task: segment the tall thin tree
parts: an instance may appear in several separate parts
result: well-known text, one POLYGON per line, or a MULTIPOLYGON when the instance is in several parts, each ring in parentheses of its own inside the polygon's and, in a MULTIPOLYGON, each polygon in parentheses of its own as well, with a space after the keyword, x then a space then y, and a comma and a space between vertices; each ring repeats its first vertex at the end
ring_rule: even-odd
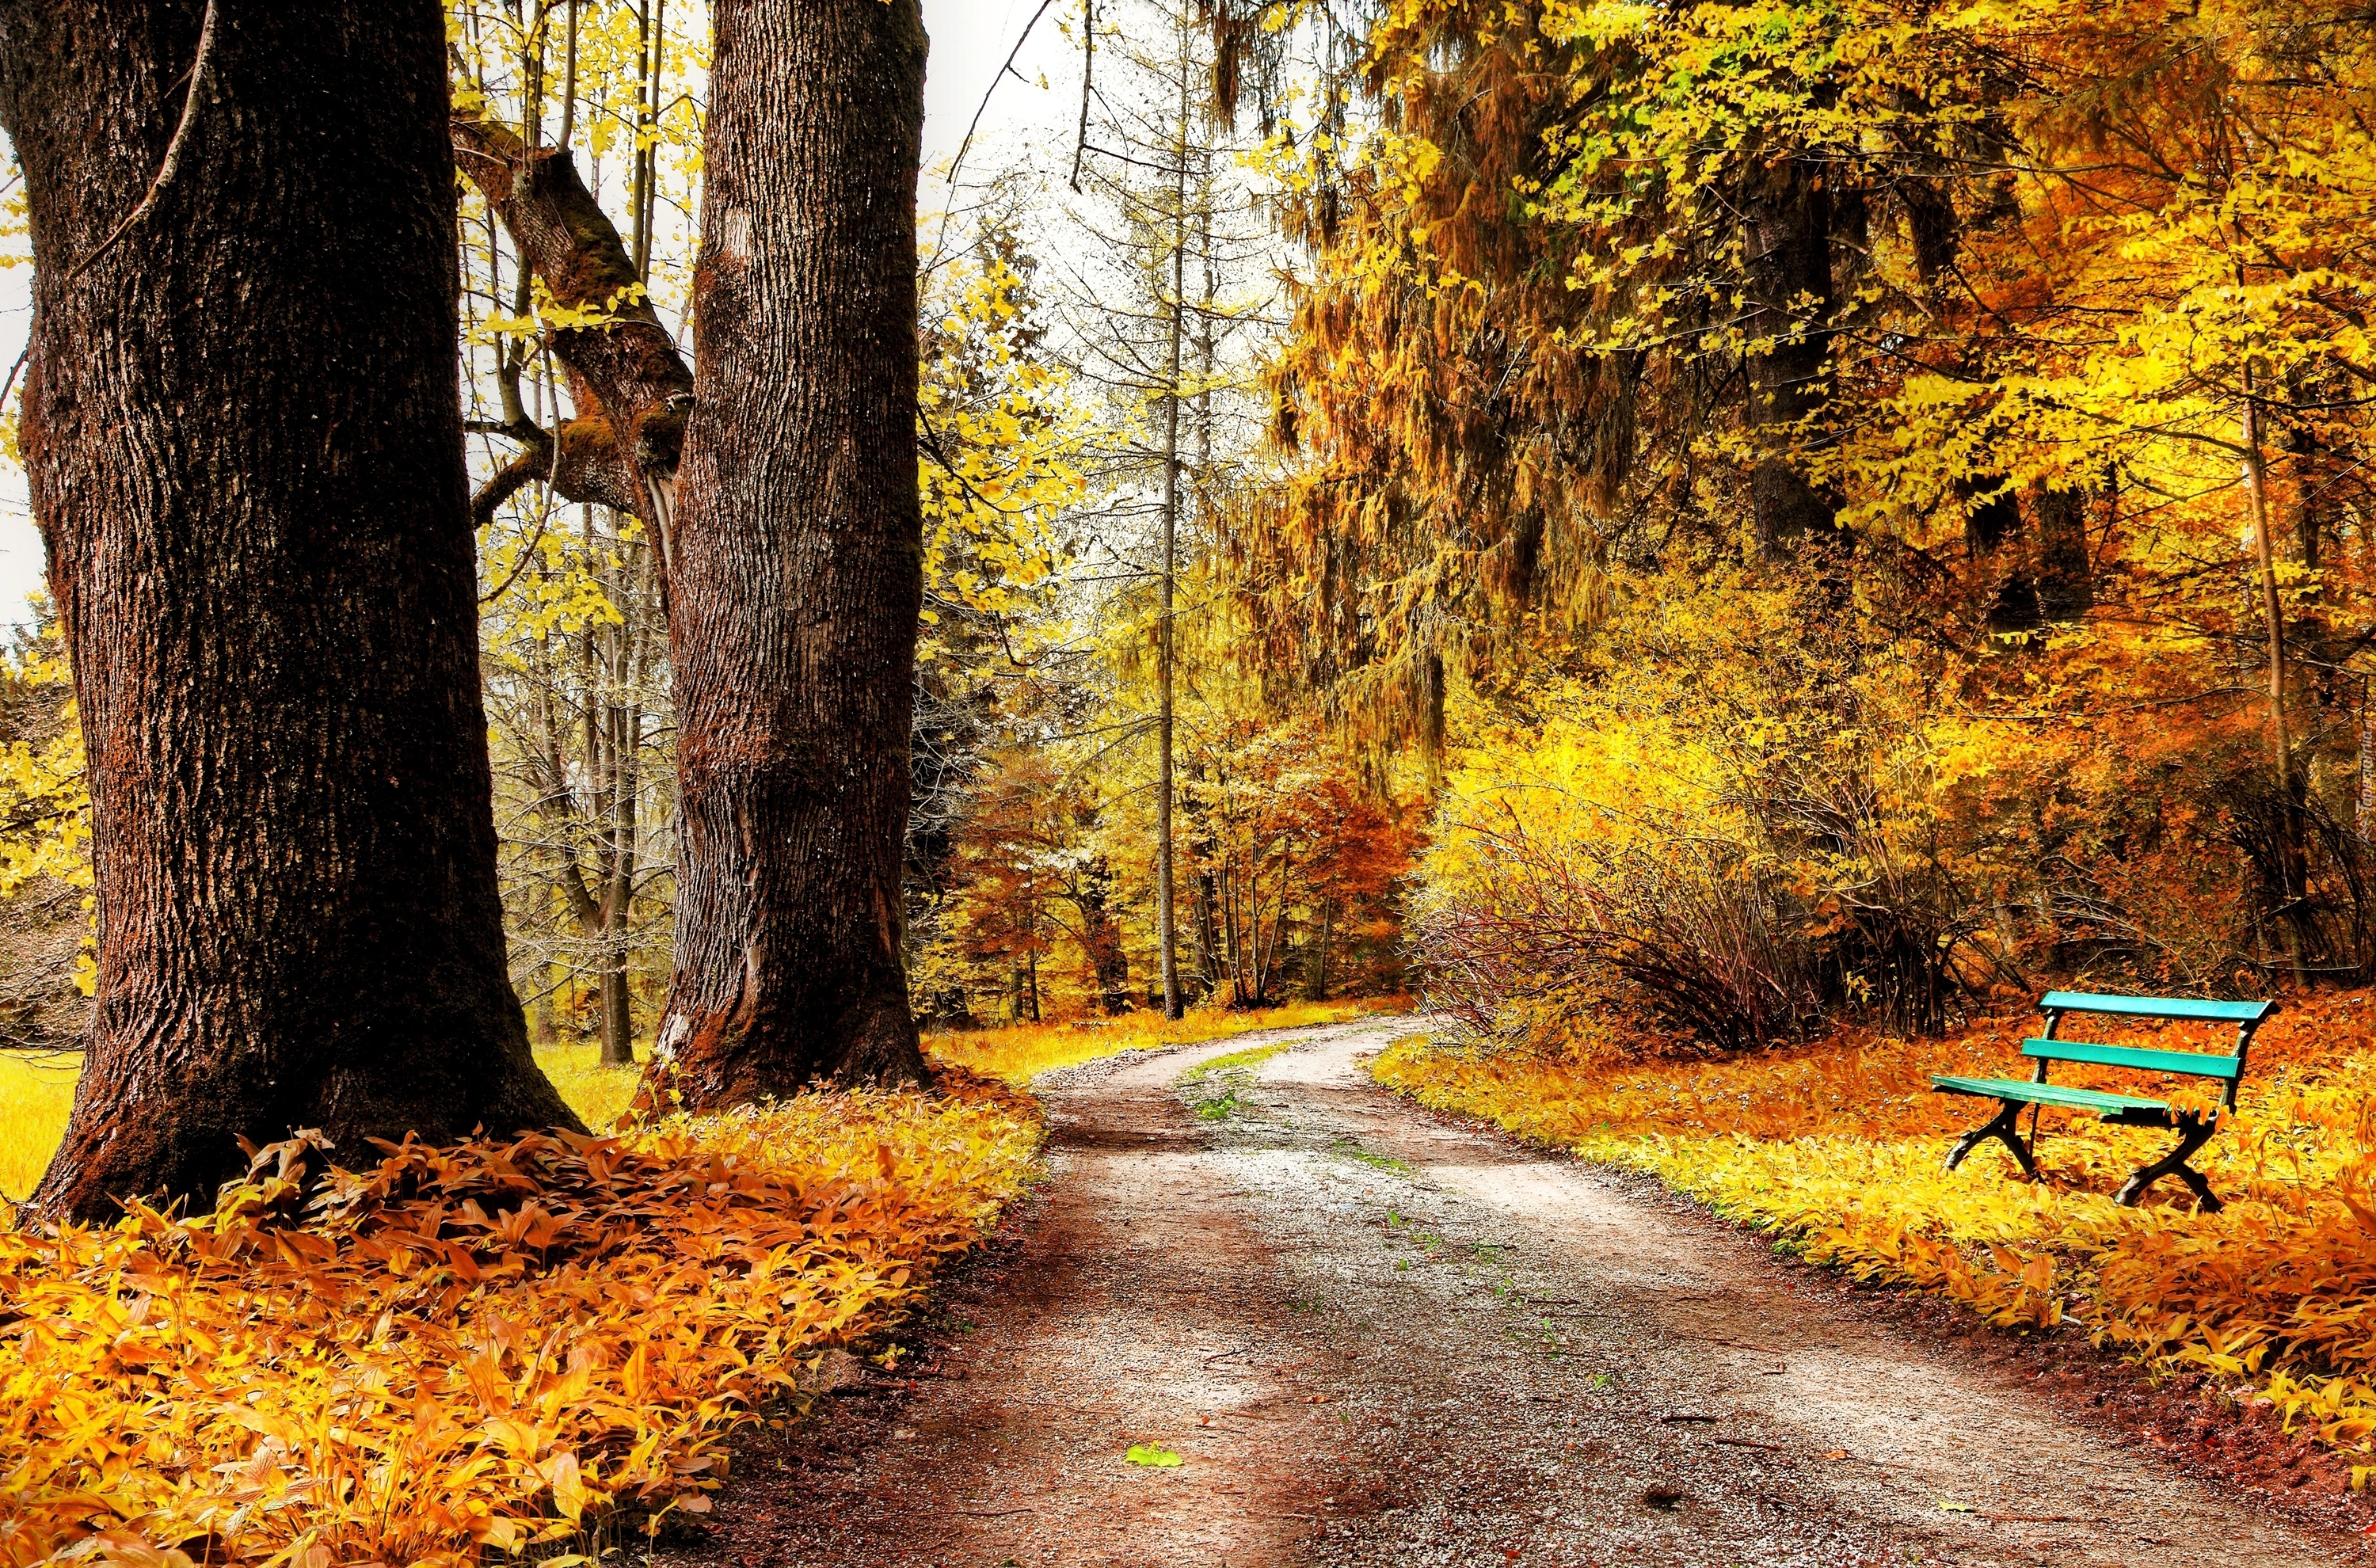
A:
POLYGON ((1206 92, 1217 69, 1205 15, 1194 0, 1143 0, 1102 12, 1110 30, 1072 220, 1083 242, 1065 260, 1077 330, 1070 346, 1078 380, 1107 393, 1114 438, 1100 465, 1111 488, 1103 508, 1130 590, 1116 605, 1136 618, 1151 596, 1155 692, 1145 725, 1154 740, 1152 919, 1160 1004, 1170 1017, 1213 982, 1211 890, 1196 860, 1195 739, 1192 719, 1197 698, 1196 636, 1206 607, 1196 591, 1217 514, 1240 479, 1249 445, 1222 434, 1252 435, 1252 344, 1225 352, 1264 313, 1256 279, 1276 276, 1278 242, 1239 171, 1234 125, 1206 92), (1181 974, 1179 949, 1183 937, 1194 945, 1192 972, 1181 974))
POLYGON ((36 1198, 58 1215, 100 1216, 123 1194, 201 1194, 241 1165, 236 1143, 314 1126, 358 1154, 361 1139, 576 1123, 533 1061, 505 965, 477 652, 471 529, 457 396, 456 226, 442 11, 434 0, 328 0, 219 15, 223 0, 0 0, 0 114, 24 169, 35 260, 35 316, 21 439, 89 746, 98 910, 98 998, 89 1053, 67 1134, 36 1198))
POLYGON ((1158 772, 1157 802, 1157 931, 1165 1016, 1176 1020, 1184 1015, 1177 966, 1174 807, 1175 802, 1177 600, 1182 483, 1182 353, 1186 332, 1185 290, 1189 232, 1189 149, 1192 76, 1184 42, 1180 59, 1178 107, 1171 147, 1173 183, 1170 229, 1170 294, 1165 312, 1167 346, 1158 636, 1158 772))

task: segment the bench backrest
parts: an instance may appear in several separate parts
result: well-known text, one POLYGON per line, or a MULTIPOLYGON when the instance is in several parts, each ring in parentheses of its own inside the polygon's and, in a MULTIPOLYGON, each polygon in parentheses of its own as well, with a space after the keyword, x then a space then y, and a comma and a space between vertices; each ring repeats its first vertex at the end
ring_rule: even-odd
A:
POLYGON ((2227 1002, 2059 992, 2049 992, 2039 1004, 2046 1020, 2045 1037, 2024 1041, 2023 1054, 2038 1060, 2036 1077, 2043 1082, 2049 1061, 2066 1061, 2132 1068, 2143 1072, 2210 1077, 2226 1081, 2223 1101, 2232 1111, 2251 1034, 2276 1009, 2274 1001, 2227 1002), (2233 1055, 2219 1055, 2062 1040, 2056 1038, 2065 1013, 2085 1013, 2191 1022, 2236 1024, 2238 1030, 2233 1055))
POLYGON ((2055 991, 2047 992, 2040 1001, 2040 1010, 2049 1016, 2065 1012, 2082 1012, 2161 1019, 2258 1024, 2275 1011, 2276 1004, 2269 1001, 2233 1002, 2087 993, 2055 991))

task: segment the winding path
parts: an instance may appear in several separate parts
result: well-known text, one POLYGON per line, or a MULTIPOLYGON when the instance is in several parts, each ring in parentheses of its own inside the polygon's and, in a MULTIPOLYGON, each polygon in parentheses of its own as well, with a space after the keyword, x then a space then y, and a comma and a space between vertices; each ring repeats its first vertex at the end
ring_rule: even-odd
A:
POLYGON ((664 1562, 774 1568, 797 1564, 1694 1564, 2036 1563, 2317 1568, 2364 1556, 2357 1543, 2225 1496, 2081 1414, 2037 1378, 1880 1317, 1729 1229, 1606 1175, 1432 1119, 1372 1086, 1360 1063, 1410 1025, 1384 1019, 1289 1035, 1222 1120, 1199 1120, 1175 1086, 1184 1069, 1253 1044, 1254 1036, 1083 1073, 1050 1094, 1051 1180, 990 1260, 953 1285, 934 1330, 948 1348, 909 1377, 856 1382, 831 1416, 749 1448, 704 1542, 662 1554, 664 1562), (1178 1467, 1140 1467, 1123 1459, 1140 1442, 1177 1452, 1178 1467))

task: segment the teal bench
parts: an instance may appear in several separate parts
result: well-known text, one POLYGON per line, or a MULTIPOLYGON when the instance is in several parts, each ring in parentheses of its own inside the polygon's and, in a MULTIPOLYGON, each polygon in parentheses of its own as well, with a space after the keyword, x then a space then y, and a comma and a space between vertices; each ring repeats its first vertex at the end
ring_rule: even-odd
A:
POLYGON ((2132 1172, 2117 1194, 2116 1203, 2132 1207, 2156 1181, 2175 1173, 2192 1191, 2206 1212, 2223 1207, 2203 1175, 2185 1163, 2216 1132, 2220 1117, 2175 1112, 2162 1100, 2049 1084, 2049 1063, 2058 1061, 2127 1067, 2148 1073, 2223 1079, 2222 1114, 2233 1112, 2251 1036, 2276 1007, 2273 1002, 2230 1002, 2050 992, 2042 998, 2043 1035, 2024 1041, 2021 1051, 2037 1062, 2031 1081, 1932 1075, 1931 1082, 1939 1092, 1998 1099, 2002 1109, 1992 1120, 1962 1137, 1946 1158, 1946 1169, 1953 1171, 1979 1143, 1992 1137, 2008 1146, 2026 1177, 2037 1179, 2031 1149, 2018 1134, 2018 1117, 2024 1105, 2097 1111, 2105 1123, 2173 1129, 2180 1139, 2170 1154, 2132 1172), (2057 1038, 2065 1015, 2075 1013, 2237 1026, 2233 1054, 2216 1055, 2069 1041, 2057 1038))

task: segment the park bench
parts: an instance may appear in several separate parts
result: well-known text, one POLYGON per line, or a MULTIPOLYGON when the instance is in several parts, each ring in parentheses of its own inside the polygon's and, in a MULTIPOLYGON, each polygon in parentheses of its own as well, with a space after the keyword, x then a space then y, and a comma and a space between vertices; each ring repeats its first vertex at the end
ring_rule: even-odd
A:
MULTIPOLYGON (((2022 1053, 2037 1062, 2031 1081, 1932 1075, 1937 1091, 1998 1099, 2002 1109, 1992 1120, 1965 1135, 1947 1156, 1946 1169, 1953 1171, 1979 1143, 1993 1136, 2006 1145, 2029 1180, 2037 1179, 2031 1149, 2018 1135, 2018 1119, 2023 1105, 2097 1111, 2108 1123, 2175 1129, 2180 1140, 2169 1154, 2132 1172, 2116 1195, 2117 1204, 2132 1207, 2156 1181, 2175 1173, 2191 1188, 2206 1212, 2222 1207, 2204 1177, 2185 1162, 2215 1134, 2221 1115, 2233 1112, 2250 1041, 2256 1028, 2276 1009, 2274 1002, 2230 1002, 2050 992, 2040 1000, 2044 1035, 2023 1041, 2022 1053), (2216 1055, 2058 1039, 2064 1016, 2073 1013, 2237 1026, 2233 1054, 2216 1055), (2049 1063, 2059 1061, 2132 1068, 2143 1073, 2225 1079, 2220 1115, 2173 1112, 2167 1101, 2048 1083, 2049 1063)), ((2037 1111, 2033 1108, 2031 1138, 2035 1142, 2037 1111)))

